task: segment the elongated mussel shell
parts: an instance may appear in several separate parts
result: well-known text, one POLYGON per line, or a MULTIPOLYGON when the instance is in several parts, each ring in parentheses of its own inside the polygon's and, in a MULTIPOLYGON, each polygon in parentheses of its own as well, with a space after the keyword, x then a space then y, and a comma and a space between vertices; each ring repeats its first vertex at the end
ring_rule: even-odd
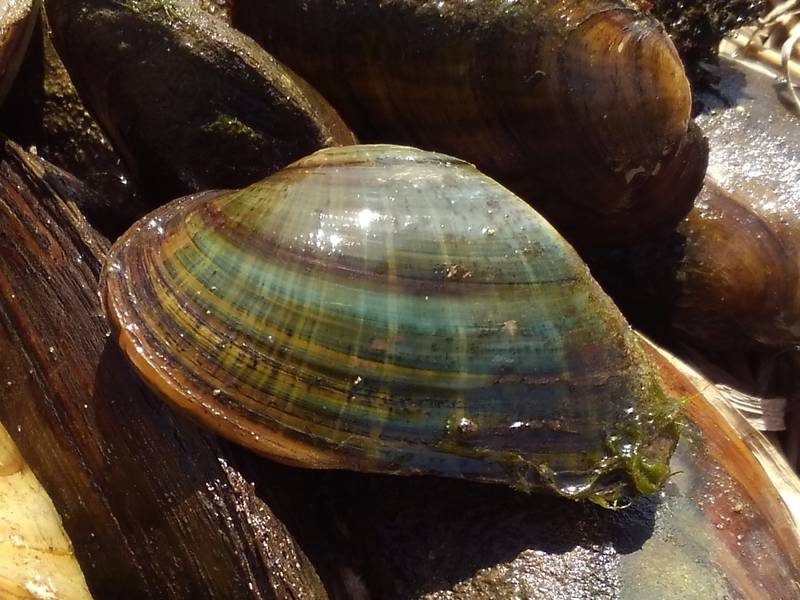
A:
POLYGON ((196 0, 49 0, 45 5, 54 43, 79 93, 121 155, 151 209, 177 196, 210 188, 243 187, 322 147, 352 143, 356 140, 343 121, 319 93, 248 38, 202 9, 196 0))
POLYGON ((617 253, 609 268, 591 258, 593 270, 608 291, 637 325, 664 339, 678 340, 704 352, 718 356, 731 353, 794 350, 800 342, 800 147, 799 118, 783 106, 777 95, 773 78, 722 56, 717 66, 706 70, 718 83, 698 98, 706 107, 697 119, 708 135, 710 147, 708 176, 692 210, 670 235, 651 239, 617 253))
POLYGON ((621 314, 596 284, 571 247, 529 206, 468 164, 447 156, 399 146, 354 146, 322 150, 239 192, 211 192, 177 200, 155 211, 127 232, 113 247, 105 271, 105 299, 121 345, 142 377, 167 399, 223 435, 283 462, 300 466, 409 474, 424 473, 506 483, 525 490, 537 488, 573 497, 609 501, 623 494, 652 493, 668 474, 667 461, 677 439, 676 403, 663 394, 621 314))
POLYGON ((692 93, 674 46, 658 21, 623 0, 455 0, 437 3, 426 0, 238 0, 233 11, 236 24, 318 89, 342 115, 362 141, 402 143, 461 156, 529 202, 574 245, 614 245, 674 226, 688 210, 703 181, 706 147, 696 128, 689 128, 692 93))

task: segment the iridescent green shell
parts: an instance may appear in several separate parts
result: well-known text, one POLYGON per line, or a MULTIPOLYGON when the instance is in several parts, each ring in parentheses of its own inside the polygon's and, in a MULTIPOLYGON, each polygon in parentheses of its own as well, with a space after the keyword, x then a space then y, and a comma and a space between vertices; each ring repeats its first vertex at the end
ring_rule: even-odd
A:
POLYGON ((105 270, 106 302, 121 345, 142 377, 162 396, 220 434, 282 462, 300 466, 408 474, 421 473, 506 483, 524 490, 538 489, 605 502, 624 494, 653 493, 668 475, 668 460, 677 439, 677 402, 664 396, 628 325, 570 246, 528 205, 467 163, 451 157, 398 146, 353 146, 320 151, 241 191, 207 193, 176 200, 141 220, 114 245, 105 270))

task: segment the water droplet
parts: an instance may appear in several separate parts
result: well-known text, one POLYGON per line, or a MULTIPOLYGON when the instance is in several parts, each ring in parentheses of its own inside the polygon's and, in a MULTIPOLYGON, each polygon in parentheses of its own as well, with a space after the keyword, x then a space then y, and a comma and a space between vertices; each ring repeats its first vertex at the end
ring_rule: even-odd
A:
POLYGON ((462 433, 476 433, 478 430, 478 424, 474 421, 466 417, 462 417, 458 424, 458 430, 462 433))
POLYGON ((516 336, 519 331, 519 323, 515 320, 509 320, 504 322, 503 326, 503 330, 507 335, 512 336, 516 336))
POLYGON ((161 235, 165 232, 159 220, 154 218, 149 220, 148 224, 148 228, 151 229, 155 229, 159 235, 161 235))
POLYGON ((369 225, 379 218, 380 214, 368 208, 363 208, 357 215, 356 222, 360 228, 365 229, 369 227, 369 225))

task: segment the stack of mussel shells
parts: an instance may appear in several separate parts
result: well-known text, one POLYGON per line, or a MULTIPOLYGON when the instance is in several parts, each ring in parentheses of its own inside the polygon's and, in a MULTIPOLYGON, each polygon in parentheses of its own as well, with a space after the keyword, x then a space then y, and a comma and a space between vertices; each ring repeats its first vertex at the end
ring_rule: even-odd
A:
POLYGON ((649 2, 607 0, 13 0, 0 7, 0 392, 0 596, 12 598, 354 598, 507 599, 516 598, 795 598, 800 596, 800 482, 776 449, 729 404, 726 389, 748 398, 794 395, 800 316, 797 125, 765 84, 734 61, 701 68, 718 88, 694 95, 680 54, 649 2))

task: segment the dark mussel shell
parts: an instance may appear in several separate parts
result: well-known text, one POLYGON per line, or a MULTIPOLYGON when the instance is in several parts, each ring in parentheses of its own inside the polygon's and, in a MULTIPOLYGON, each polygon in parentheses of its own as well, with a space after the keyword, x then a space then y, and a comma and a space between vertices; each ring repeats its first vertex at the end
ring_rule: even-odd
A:
POLYGON ((460 156, 511 189, 543 214, 570 242, 579 247, 616 245, 673 227, 688 211, 703 181, 706 145, 697 127, 690 127, 691 95, 684 68, 668 35, 656 19, 622 0, 534 0, 506 1, 348 0, 239 0, 235 5, 234 23, 321 91, 363 141, 401 143, 460 156))

